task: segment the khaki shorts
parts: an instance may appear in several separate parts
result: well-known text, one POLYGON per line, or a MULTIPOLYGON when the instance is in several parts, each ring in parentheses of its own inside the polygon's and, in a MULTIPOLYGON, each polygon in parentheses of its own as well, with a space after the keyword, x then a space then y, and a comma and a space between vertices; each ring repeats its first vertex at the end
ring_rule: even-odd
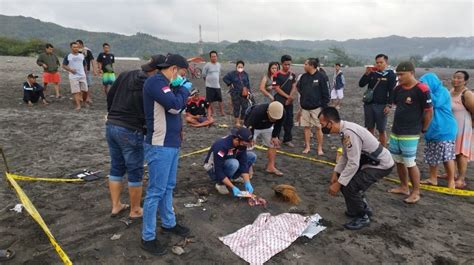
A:
POLYGON ((271 128, 259 130, 257 129, 254 130, 254 141, 256 141, 259 135, 260 136, 261 134, 262 138, 262 141, 265 146, 273 148, 274 147, 271 141, 272 138, 273 126, 271 128))
POLYGON ((88 91, 88 87, 86 78, 82 78, 84 79, 72 80, 70 80, 70 83, 71 93, 74 94, 82 92, 86 92, 88 91))
POLYGON ((302 109, 301 112, 301 126, 308 127, 314 127, 321 128, 321 125, 318 118, 319 113, 321 112, 321 108, 316 108, 318 109, 310 110, 306 110, 302 109))

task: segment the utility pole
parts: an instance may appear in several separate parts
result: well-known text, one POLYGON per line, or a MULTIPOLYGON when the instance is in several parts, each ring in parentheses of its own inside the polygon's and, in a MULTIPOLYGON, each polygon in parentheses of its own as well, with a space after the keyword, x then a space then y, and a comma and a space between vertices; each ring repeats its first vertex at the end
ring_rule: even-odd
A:
POLYGON ((199 33, 198 52, 199 56, 200 56, 204 53, 203 51, 203 47, 202 32, 201 24, 199 24, 199 33))

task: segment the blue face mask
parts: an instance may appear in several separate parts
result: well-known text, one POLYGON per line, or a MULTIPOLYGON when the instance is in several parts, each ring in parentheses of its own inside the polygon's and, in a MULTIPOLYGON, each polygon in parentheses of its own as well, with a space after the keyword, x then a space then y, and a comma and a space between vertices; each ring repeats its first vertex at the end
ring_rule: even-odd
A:
POLYGON ((184 78, 180 75, 178 74, 176 78, 172 80, 171 81, 171 85, 176 87, 181 85, 184 80, 184 78))

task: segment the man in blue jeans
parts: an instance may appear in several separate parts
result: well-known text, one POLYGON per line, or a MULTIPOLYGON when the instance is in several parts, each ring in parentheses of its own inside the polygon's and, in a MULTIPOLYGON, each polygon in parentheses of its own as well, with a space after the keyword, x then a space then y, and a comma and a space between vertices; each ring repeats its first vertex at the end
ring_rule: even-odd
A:
POLYGON ((244 127, 233 131, 232 134, 224 138, 219 139, 212 145, 206 157, 204 167, 207 171, 211 179, 216 182, 215 186, 218 192, 224 195, 229 194, 228 188, 232 190, 234 196, 239 196, 243 193, 231 182, 243 182, 245 187, 248 192, 253 193, 253 188, 250 182, 252 171, 252 166, 256 161, 256 154, 252 152, 248 152, 247 148, 251 143, 253 139, 253 135, 249 129, 244 127))
POLYGON ((143 211, 140 205, 142 194, 142 180, 144 171, 143 167, 144 161, 144 152, 143 148, 145 121, 143 106, 143 87, 146 79, 158 72, 157 65, 164 62, 166 56, 160 55, 154 55, 147 64, 142 65, 141 70, 132 70, 121 73, 107 95, 107 108, 108 112, 106 126, 106 136, 109 148, 111 159, 111 167, 109 175, 109 187, 112 204, 111 216, 114 217, 120 213, 130 208, 129 218, 142 218, 143 211), (122 187, 122 180, 125 173, 128 173, 128 188, 130 199, 130 205, 121 203, 120 198, 122 187))
POLYGON ((180 147, 182 139, 182 127, 181 112, 184 110, 192 85, 189 81, 184 84, 184 79, 177 73, 181 69, 188 69, 188 64, 185 58, 176 54, 169 54, 163 64, 158 65, 161 71, 146 80, 143 93, 144 107, 147 130, 144 147, 145 151, 145 158, 148 164, 149 176, 147 191, 143 207, 143 222, 141 248, 154 255, 164 255, 166 251, 166 245, 159 242, 156 238, 156 217, 158 208, 161 220, 161 227, 164 232, 170 232, 183 237, 189 235, 190 230, 182 225, 177 224, 173 206, 173 191, 176 184, 176 177, 180 147))

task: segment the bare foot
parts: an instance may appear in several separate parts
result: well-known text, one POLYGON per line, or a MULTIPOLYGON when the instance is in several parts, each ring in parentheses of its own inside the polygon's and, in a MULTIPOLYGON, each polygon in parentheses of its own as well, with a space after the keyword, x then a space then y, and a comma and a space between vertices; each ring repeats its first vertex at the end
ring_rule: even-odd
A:
POLYGON ((129 209, 131 207, 127 204, 119 204, 121 205, 117 208, 113 208, 112 211, 110 215, 111 217, 115 217, 121 213, 122 212, 129 209))
POLYGON ((405 199, 404 200, 405 203, 409 204, 413 204, 417 203, 420 199, 420 195, 416 193, 414 195, 413 192, 410 196, 405 199))
POLYGON ((408 188, 403 188, 399 187, 397 188, 393 188, 388 190, 389 193, 399 194, 408 195, 410 194, 408 188))
POLYGON ((324 155, 324 152, 322 150, 318 150, 318 155, 320 156, 324 155))
POLYGON ((81 107, 77 107, 73 110, 78 111, 82 110, 81 109, 81 107))
POLYGON ((310 148, 306 148, 301 152, 304 154, 306 154, 310 152, 310 148))
POLYGON ((456 187, 455 182, 453 179, 452 181, 448 181, 448 183, 447 187, 451 189, 455 189, 456 187))
POLYGON ((132 211, 131 209, 129 217, 132 218, 141 218, 143 215, 143 208, 140 207, 138 210, 132 211))

